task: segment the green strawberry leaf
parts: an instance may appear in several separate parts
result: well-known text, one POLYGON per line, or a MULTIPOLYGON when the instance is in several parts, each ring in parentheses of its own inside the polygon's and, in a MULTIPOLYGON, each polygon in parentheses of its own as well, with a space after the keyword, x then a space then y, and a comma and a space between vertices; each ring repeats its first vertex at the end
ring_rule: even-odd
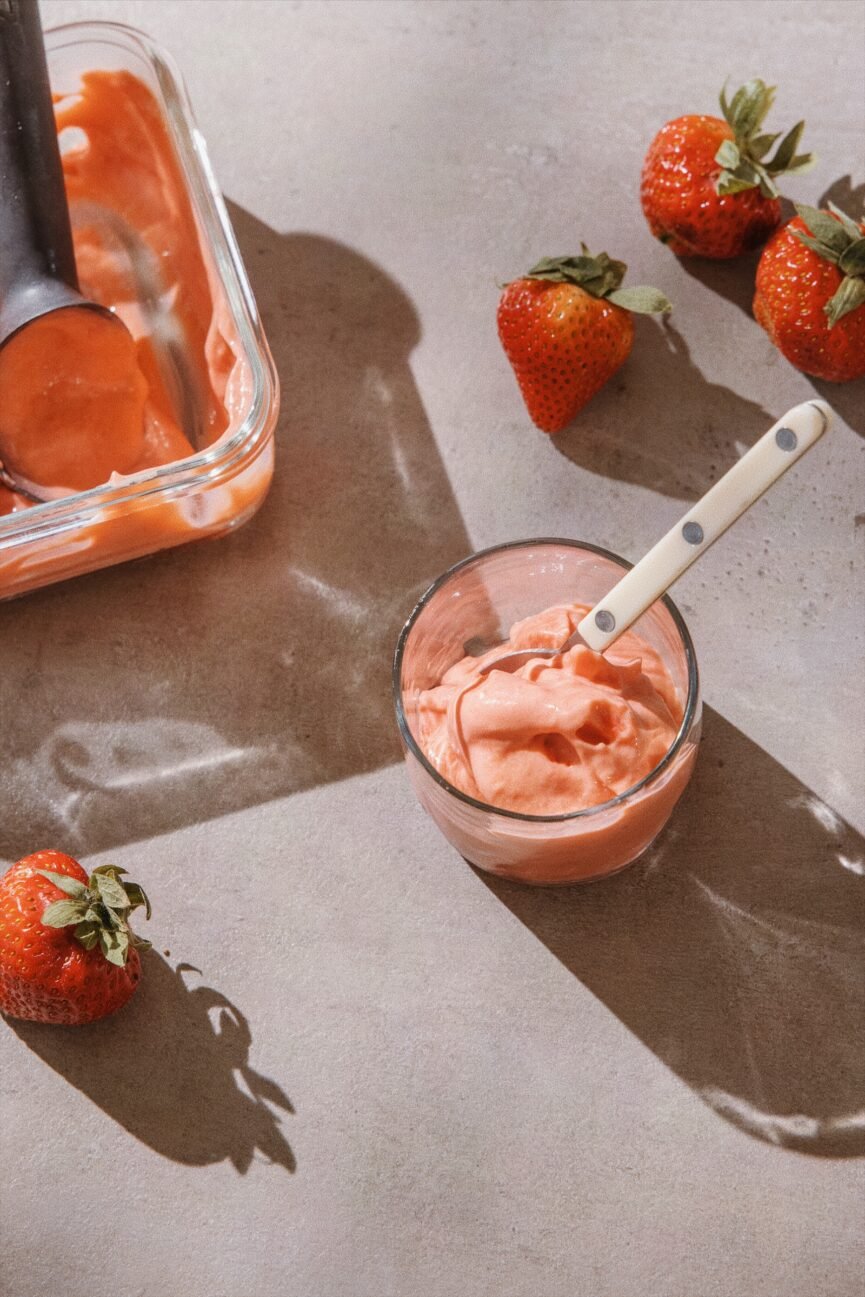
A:
POLYGON ((598 264, 594 258, 586 255, 581 257, 551 258, 544 258, 528 271, 524 277, 545 280, 552 282, 568 282, 580 284, 595 277, 599 274, 598 264))
POLYGON ((775 142, 780 138, 780 133, 773 134, 765 134, 754 137, 749 143, 748 152, 752 159, 757 160, 762 160, 770 150, 775 142))
POLYGON ((776 87, 769 87, 758 77, 746 83, 736 94, 730 106, 730 123, 738 140, 748 141, 758 130, 774 101, 776 87))
POLYGON ((796 204, 795 209, 810 233, 826 248, 841 254, 845 251, 850 242, 849 234, 842 224, 832 216, 820 210, 804 204, 796 204))
POLYGON ((739 118, 747 93, 746 86, 743 85, 738 88, 734 94, 732 99, 727 106, 725 112, 725 116, 728 122, 735 132, 739 118))
POLYGON ((779 197, 779 191, 773 180, 766 170, 760 164, 756 164, 755 168, 758 172, 760 178, 759 183, 760 190, 763 197, 770 199, 779 197))
MULTIPOLYGON (((527 273, 525 277, 538 278, 543 276, 559 274, 559 266, 563 259, 545 257, 538 262, 527 273)), ((576 261, 576 257, 568 260, 576 261)))
POLYGON ((740 151, 734 141, 726 138, 719 147, 713 159, 725 168, 734 171, 739 165, 741 161, 740 151))
POLYGON ((806 246, 823 258, 829 261, 837 264, 840 255, 819 241, 801 231, 795 230, 791 233, 806 246))
POLYGON ((51 871, 39 869, 35 871, 45 877, 69 896, 80 898, 85 896, 87 890, 84 884, 74 878, 51 871))
POLYGON ((830 201, 827 205, 832 214, 838 219, 850 235, 853 240, 858 240, 862 235, 862 231, 853 219, 843 212, 840 208, 830 201))
POLYGON ((95 873, 91 876, 91 880, 95 885, 101 899, 107 907, 114 909, 128 909, 129 903, 127 893, 122 883, 114 875, 107 873, 95 873))
POLYGON ((78 900, 58 900, 47 907, 43 913, 41 921, 45 926, 60 928, 79 923, 84 915, 86 906, 85 902, 78 900))
POLYGON ((729 103, 726 115, 729 123, 735 130, 738 116, 744 102, 746 94, 746 86, 741 86, 736 91, 731 102, 729 103))
POLYGON ((634 313, 647 314, 666 314, 672 310, 672 305, 668 298, 657 289, 647 286, 632 286, 634 287, 621 288, 607 294, 607 300, 634 313))
POLYGON ((850 244, 841 256, 838 263, 841 270, 849 276, 860 276, 865 274, 865 236, 860 236, 856 241, 850 244))
POLYGON ((804 130, 805 122, 800 120, 786 134, 778 147, 773 158, 766 163, 767 169, 773 174, 779 174, 787 170, 793 160, 804 130))
POLYGON ((753 167, 749 167, 747 174, 744 169, 747 164, 742 163, 735 172, 725 170, 720 173, 716 183, 716 190, 719 195, 736 194, 757 187, 760 183, 760 177, 753 167))
MULTIPOLYGON (((768 198, 777 197, 778 191, 768 173, 761 163, 753 161, 747 156, 743 156, 735 168, 722 170, 716 182, 716 192, 721 195, 738 193, 759 186, 762 194, 768 198)), ((721 152, 720 148, 716 159, 721 152)))
POLYGON ((809 153, 795 156, 785 169, 785 174, 789 175, 796 174, 802 174, 812 170, 816 163, 816 155, 809 153))
POLYGON ((129 900, 129 910, 131 911, 143 905, 145 908, 145 916, 148 920, 151 918, 152 910, 149 899, 143 888, 139 884, 131 883, 126 886, 126 893, 129 900))
POLYGON ((624 263, 612 259, 604 252, 594 257, 587 253, 577 257, 543 258, 530 269, 524 277, 548 282, 571 283, 583 288, 594 296, 601 297, 620 284, 627 268, 624 263))
POLYGON ((730 171, 723 170, 718 177, 716 184, 716 190, 719 195, 735 194, 754 187, 753 183, 740 180, 730 171))
POLYGON ((626 270, 625 263, 614 261, 605 253, 601 253, 596 260, 601 271, 597 277, 584 282, 583 286, 595 296, 603 297, 620 285, 626 270))
POLYGON ((93 948, 98 944, 99 936, 99 925, 85 920, 79 923, 75 930, 75 937, 87 951, 93 948))
POLYGON ((125 965, 128 956, 129 944, 129 938, 128 933, 102 929, 99 934, 99 942, 102 952, 107 960, 111 963, 121 967, 125 965))
POLYGON ((848 275, 842 282, 835 294, 826 305, 824 309, 829 321, 830 328, 839 322, 844 316, 862 306, 865 301, 865 279, 848 275))
POLYGON ((726 91, 727 83, 726 80, 719 94, 719 102, 724 119, 732 126, 731 115, 731 108, 727 98, 726 91))

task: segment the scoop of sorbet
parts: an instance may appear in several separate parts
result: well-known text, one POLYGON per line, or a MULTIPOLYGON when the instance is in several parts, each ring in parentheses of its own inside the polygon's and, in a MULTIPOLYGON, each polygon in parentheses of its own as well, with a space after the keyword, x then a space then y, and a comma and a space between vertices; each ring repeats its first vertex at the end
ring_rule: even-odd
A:
POLYGON ((142 455, 148 387, 138 363, 136 344, 120 320, 104 312, 75 307, 56 310, 26 325, 0 349, 0 458, 9 474, 24 485, 77 492, 106 482, 113 472, 129 473, 142 455))

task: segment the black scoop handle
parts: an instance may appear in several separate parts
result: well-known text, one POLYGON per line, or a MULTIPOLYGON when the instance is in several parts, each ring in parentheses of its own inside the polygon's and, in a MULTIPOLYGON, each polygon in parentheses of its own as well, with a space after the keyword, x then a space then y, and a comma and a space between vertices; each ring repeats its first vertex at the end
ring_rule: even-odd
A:
POLYGON ((78 286, 70 223, 37 0, 0 0, 0 303, 8 309, 14 299, 47 289, 46 281, 56 281, 77 292, 78 286))

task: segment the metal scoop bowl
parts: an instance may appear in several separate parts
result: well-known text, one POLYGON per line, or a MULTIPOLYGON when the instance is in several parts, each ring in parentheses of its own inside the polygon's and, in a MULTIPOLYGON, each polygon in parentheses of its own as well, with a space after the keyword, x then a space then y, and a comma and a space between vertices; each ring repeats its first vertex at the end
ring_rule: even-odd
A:
MULTIPOLYGON (((37 0, 0 0, 0 277, 0 354, 23 331, 54 312, 87 311, 90 335, 103 329, 129 331, 116 313, 81 295, 37 0), (94 315, 99 321, 99 330, 94 331, 94 315)), ((80 204, 75 218, 98 225, 101 239, 119 264, 125 265, 132 294, 146 319, 162 381, 192 448, 199 449, 201 434, 198 396, 180 329, 163 304, 162 288, 151 251, 115 214, 94 204, 80 204)), ((68 493, 32 480, 16 467, 8 426, 4 437, 2 396, 0 392, 0 483, 35 504, 68 493)), ((39 427, 33 427, 33 438, 39 437, 39 427)), ((104 349, 111 349, 108 334, 104 349)))
MULTIPOLYGON (((6 346, 21 330, 50 313, 71 308, 99 314, 107 328, 126 329, 122 322, 106 308, 80 295, 37 0, 0 0, 0 255, 0 349, 6 346)), ((36 502, 44 498, 32 484, 22 484, 3 462, 3 434, 0 422, 0 480, 36 502)))

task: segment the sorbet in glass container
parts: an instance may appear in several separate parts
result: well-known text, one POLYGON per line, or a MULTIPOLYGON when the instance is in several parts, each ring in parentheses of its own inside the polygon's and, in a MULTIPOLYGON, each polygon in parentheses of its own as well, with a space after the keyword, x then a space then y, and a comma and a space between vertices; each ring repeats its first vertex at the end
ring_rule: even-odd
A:
POLYGON ((239 251, 182 83, 170 58, 143 34, 111 23, 83 23, 47 31, 46 44, 81 291, 117 314, 131 332, 147 396, 141 444, 132 447, 118 435, 118 460, 106 479, 74 491, 48 488, 39 503, 10 485, 0 485, 0 599, 75 575, 189 541, 223 535, 251 517, 266 494, 273 473, 273 435, 278 409, 278 382, 239 251))

